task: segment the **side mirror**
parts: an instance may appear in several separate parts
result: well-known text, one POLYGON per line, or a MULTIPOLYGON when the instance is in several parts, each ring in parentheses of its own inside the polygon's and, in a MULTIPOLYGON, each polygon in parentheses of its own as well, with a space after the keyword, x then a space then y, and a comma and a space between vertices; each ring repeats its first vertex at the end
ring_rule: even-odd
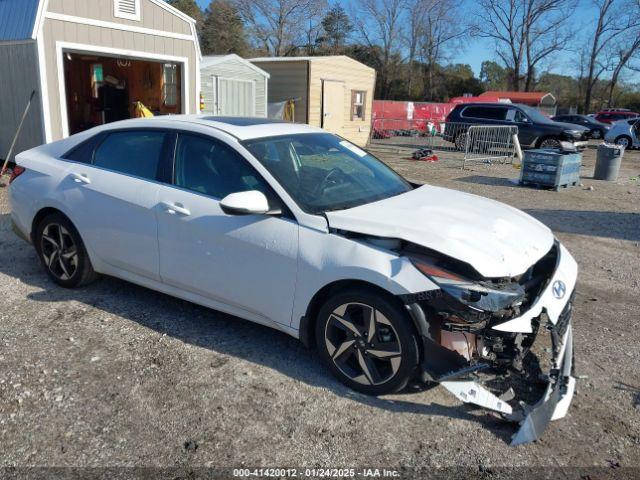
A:
POLYGON ((225 213, 231 215, 271 214, 280 213, 270 211, 268 200, 262 192, 255 190, 242 192, 232 193, 223 198, 220 202, 220 206, 225 213))

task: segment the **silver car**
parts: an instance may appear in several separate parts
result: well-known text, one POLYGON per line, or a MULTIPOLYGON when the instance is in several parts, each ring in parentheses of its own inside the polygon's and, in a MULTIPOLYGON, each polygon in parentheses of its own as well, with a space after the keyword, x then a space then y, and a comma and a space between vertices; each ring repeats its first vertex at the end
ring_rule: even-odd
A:
POLYGON ((609 143, 614 143, 625 148, 634 148, 632 147, 640 148, 640 117, 636 117, 634 118, 613 123, 610 129, 605 136, 605 141, 609 143))

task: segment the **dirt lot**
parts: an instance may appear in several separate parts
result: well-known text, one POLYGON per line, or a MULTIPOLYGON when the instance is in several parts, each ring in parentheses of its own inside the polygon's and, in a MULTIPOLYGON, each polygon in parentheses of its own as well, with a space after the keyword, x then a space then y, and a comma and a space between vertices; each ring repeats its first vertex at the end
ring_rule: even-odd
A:
POLYGON ((463 465, 481 472, 500 466, 557 466, 640 467, 640 219, 640 152, 627 152, 618 183, 593 181, 594 150, 587 150, 582 171, 584 185, 555 193, 518 187, 508 181, 519 173, 508 165, 477 165, 463 171, 447 160, 432 164, 410 161, 406 154, 382 153, 378 154, 409 179, 484 195, 520 207, 550 226, 573 254, 581 267, 574 318, 577 372, 584 375, 568 417, 551 425, 541 441, 512 449, 507 445, 514 428, 473 407, 463 406, 440 387, 421 392, 375 399, 355 394, 338 384, 302 345, 283 334, 111 278, 74 292, 53 285, 39 267, 34 250, 12 233, 5 189, 0 190, 2 260, 0 264, 0 466, 319 466, 436 467, 463 465))

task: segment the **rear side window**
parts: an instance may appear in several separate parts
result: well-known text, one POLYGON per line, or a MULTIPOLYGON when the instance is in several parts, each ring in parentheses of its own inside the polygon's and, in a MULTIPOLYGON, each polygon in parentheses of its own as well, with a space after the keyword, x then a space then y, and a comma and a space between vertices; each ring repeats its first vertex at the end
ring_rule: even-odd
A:
POLYGON ((123 131, 109 134, 95 151, 93 162, 95 166, 104 168, 118 172, 153 180, 157 178, 157 174, 163 151, 163 146, 167 136, 167 132, 157 131, 123 131))
POLYGON ((101 136, 97 135, 78 145, 64 155, 63 158, 77 162, 91 164, 93 160, 93 154, 101 136))
POLYGON ((504 120, 506 116, 506 109, 499 107, 468 107, 462 112, 462 116, 468 118, 475 118, 495 120, 504 120))

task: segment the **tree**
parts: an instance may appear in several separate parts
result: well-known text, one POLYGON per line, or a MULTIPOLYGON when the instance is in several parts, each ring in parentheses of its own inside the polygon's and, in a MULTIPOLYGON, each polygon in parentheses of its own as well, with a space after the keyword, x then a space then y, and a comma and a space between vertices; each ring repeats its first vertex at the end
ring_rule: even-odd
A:
POLYGON ((598 11, 595 28, 591 37, 590 47, 588 51, 587 68, 587 74, 585 80, 585 95, 583 107, 586 114, 590 110, 594 89, 599 79, 604 72, 610 69, 610 60, 612 56, 610 50, 623 34, 633 30, 633 26, 639 19, 633 15, 636 9, 629 9, 629 2, 624 2, 620 0, 592 0, 598 11))
POLYGON ((236 0, 236 5, 243 19, 251 28, 255 43, 267 54, 277 56, 283 56, 295 54, 300 47, 306 46, 308 42, 309 20, 313 21, 322 17, 327 5, 324 0, 236 0))
POLYGON ((508 87, 509 72, 503 67, 495 61, 484 61, 481 65, 480 80, 486 90, 493 91, 499 91, 506 90, 508 87))
POLYGON ((203 25, 201 35, 201 46, 202 50, 205 55, 234 53, 241 56, 246 56, 249 51, 248 43, 244 29, 244 23, 238 11, 233 4, 226 0, 212 0, 206 12, 206 18, 203 25))
POLYGON ((349 36, 353 32, 354 27, 349 17, 343 7, 338 4, 329 10, 321 22, 323 32, 320 41, 326 48, 329 53, 336 54, 342 52, 349 36))
POLYGON ((394 58, 398 53, 400 46, 400 28, 406 0, 357 0, 357 7, 359 11, 359 18, 357 22, 357 27, 363 40, 372 52, 379 52, 379 56, 375 60, 375 67, 378 72, 378 87, 381 95, 384 99, 389 92, 395 65, 394 58))
POLYGON ((631 12, 631 19, 628 30, 625 34, 621 36, 620 40, 615 47, 616 54, 613 66, 613 71, 609 85, 609 92, 607 106, 612 107, 614 92, 622 72, 626 68, 633 57, 640 52, 640 0, 633 2, 629 2, 628 7, 631 12))
POLYGON ((202 27, 204 18, 202 10, 200 8, 194 0, 166 0, 168 4, 176 8, 195 20, 197 26, 199 32, 202 27))
POLYGON ((434 100, 434 79, 435 69, 438 64, 443 62, 448 47, 461 43, 459 41, 466 32, 465 26, 456 19, 460 18, 457 1, 452 0, 432 0, 423 19, 424 25, 420 45, 421 55, 427 68, 427 99, 434 100))
POLYGON ((510 88, 518 92, 523 84, 527 90, 532 86, 537 65, 552 54, 562 49, 567 37, 562 28, 567 19, 566 11, 573 9, 574 0, 480 0, 481 11, 473 27, 474 34, 480 37, 492 39, 496 44, 498 56, 510 73, 510 88))

